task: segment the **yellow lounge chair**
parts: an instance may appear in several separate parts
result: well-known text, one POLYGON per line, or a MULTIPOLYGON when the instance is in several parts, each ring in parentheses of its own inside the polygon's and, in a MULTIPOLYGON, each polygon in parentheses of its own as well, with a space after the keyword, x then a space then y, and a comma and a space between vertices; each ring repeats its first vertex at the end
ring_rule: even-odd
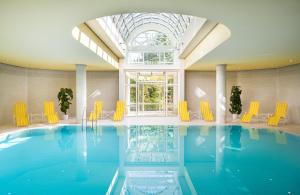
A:
POLYGON ((241 122, 245 123, 249 123, 252 119, 253 116, 257 116, 260 108, 260 102, 258 101, 251 101, 250 104, 248 112, 244 113, 241 118, 241 122))
POLYGON ((15 123, 18 127, 27 126, 29 125, 29 117, 27 113, 26 104, 22 102, 19 102, 14 105, 14 115, 15 123))
POLYGON ((93 110, 90 114, 89 119, 91 121, 95 121, 99 119, 102 115, 102 111, 103 105, 102 101, 95 101, 94 105, 94 109, 93 110))
POLYGON ((201 101, 200 104, 200 111, 204 120, 210 122, 214 120, 214 117, 210 107, 210 105, 208 101, 201 101))
POLYGON ((44 116, 46 117, 49 124, 54 124, 58 123, 59 119, 57 113, 55 112, 54 103, 53 101, 45 101, 44 104, 44 116))
POLYGON ((116 105, 116 110, 114 114, 113 119, 115 121, 121 121, 123 119, 124 115, 125 108, 124 104, 125 105, 123 101, 118 101, 116 105))
POLYGON ((186 122, 190 121, 190 116, 188 110, 187 102, 185 101, 180 101, 179 104, 179 114, 181 121, 185 121, 186 122))
POLYGON ((288 104, 284 102, 278 102, 276 106, 276 109, 274 114, 269 117, 267 122, 269 126, 278 126, 279 123, 281 119, 282 119, 286 118, 288 106, 288 104))

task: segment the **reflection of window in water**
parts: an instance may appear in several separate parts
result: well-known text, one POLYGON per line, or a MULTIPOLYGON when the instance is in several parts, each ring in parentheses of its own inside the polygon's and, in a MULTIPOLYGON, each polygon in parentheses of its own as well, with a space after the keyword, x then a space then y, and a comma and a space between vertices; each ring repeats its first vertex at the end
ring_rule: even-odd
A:
POLYGON ((169 171, 168 172, 164 171, 165 172, 153 171, 148 171, 146 172, 138 171, 136 172, 127 172, 126 174, 126 178, 122 189, 122 193, 120 194, 166 194, 181 195, 182 191, 178 179, 178 173, 169 171))
POLYGON ((128 154, 128 161, 136 162, 134 161, 143 162, 157 162, 176 161, 173 159, 177 159, 178 155, 177 153, 178 149, 178 129, 172 126, 133 126, 129 128, 128 137, 128 146, 127 150, 128 154))

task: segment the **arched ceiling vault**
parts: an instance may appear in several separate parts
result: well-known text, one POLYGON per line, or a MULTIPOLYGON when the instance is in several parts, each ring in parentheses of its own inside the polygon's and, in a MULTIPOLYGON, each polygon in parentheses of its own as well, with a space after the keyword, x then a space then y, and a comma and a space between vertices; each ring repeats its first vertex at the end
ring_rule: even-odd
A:
POLYGON ((179 39, 188 27, 191 21, 192 16, 183 15, 179 14, 161 13, 125 13, 127 14, 114 15, 113 14, 112 19, 124 40, 126 41, 132 32, 140 27, 144 25, 151 24, 155 24, 159 26, 162 26, 170 31, 176 39, 179 39))
POLYGON ((224 24, 232 31, 230 39, 211 52, 202 59, 191 66, 189 70, 214 70, 216 64, 227 64, 230 70, 248 70, 280 67, 300 63, 300 41, 299 37, 300 31, 300 0, 271 0, 249 1, 219 0, 126 0, 119 0, 115 1, 109 0, 94 1, 90 0, 78 0, 74 1, 64 0, 57 1, 49 0, 38 1, 10 0, 3 0, 0 4, 0 63, 10 64, 25 67, 48 69, 73 70, 76 63, 92 65, 97 70, 108 70, 112 69, 91 52, 74 40, 71 33, 74 26, 99 17, 124 13, 162 12, 183 14, 201 17, 224 24))

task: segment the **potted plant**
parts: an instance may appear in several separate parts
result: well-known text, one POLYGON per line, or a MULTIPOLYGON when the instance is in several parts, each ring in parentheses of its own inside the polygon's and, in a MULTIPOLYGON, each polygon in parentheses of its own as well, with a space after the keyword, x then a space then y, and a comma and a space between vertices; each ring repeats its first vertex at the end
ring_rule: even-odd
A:
POLYGON ((59 104, 61 112, 63 112, 64 113, 63 118, 65 120, 69 119, 68 118, 67 111, 69 109, 71 104, 72 104, 71 101, 73 98, 73 93, 72 89, 68 88, 61 88, 57 96, 58 100, 59 100, 59 104))
POLYGON ((242 91, 240 88, 240 86, 232 86, 231 92, 230 103, 231 108, 229 110, 233 117, 233 120, 236 120, 238 115, 241 114, 242 110, 242 107, 240 95, 241 95, 242 91))

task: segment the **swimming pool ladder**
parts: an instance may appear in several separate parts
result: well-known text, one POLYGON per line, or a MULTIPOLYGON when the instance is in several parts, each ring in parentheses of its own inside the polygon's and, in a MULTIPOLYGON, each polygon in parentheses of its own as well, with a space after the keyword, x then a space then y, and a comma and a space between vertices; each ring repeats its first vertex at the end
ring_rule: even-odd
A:
MULTIPOLYGON (((88 122, 86 112, 86 107, 84 107, 83 111, 81 125, 83 131, 84 127, 86 129, 88 125, 88 122)), ((91 127, 92 129, 97 128, 98 119, 94 120, 92 120, 91 123, 91 127)))

